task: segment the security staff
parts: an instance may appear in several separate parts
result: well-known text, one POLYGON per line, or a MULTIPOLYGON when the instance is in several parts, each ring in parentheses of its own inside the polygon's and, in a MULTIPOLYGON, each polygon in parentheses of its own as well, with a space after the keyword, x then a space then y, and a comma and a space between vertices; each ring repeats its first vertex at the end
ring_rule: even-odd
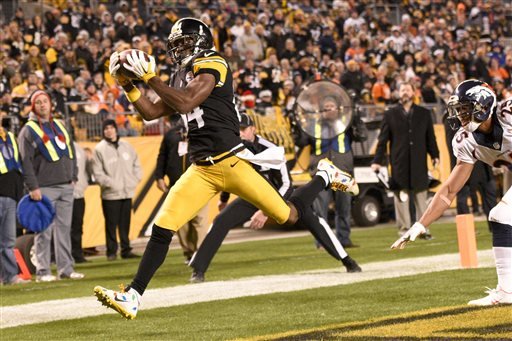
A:
MULTIPOLYGON (((16 235, 16 206, 23 193, 23 186, 22 169, 18 146, 14 134, 6 131, 2 125, 0 125, 0 283, 5 284, 22 284, 30 282, 30 280, 25 280, 18 276, 18 268, 14 253, 14 246, 16 235)), ((4 113, 0 112, 0 122, 2 122, 4 113)))
POLYGON ((32 200, 38 201, 42 199, 42 195, 48 196, 55 208, 56 213, 52 224, 44 231, 36 234, 35 239, 37 264, 36 269, 36 282, 49 282, 57 280, 57 277, 51 274, 50 264, 51 256, 51 243, 53 238, 55 257, 59 278, 81 279, 85 275, 74 271, 73 259, 71 253, 71 241, 70 234, 73 203, 73 183, 77 181, 77 166, 73 142, 63 123, 52 118, 52 111, 51 98, 45 91, 37 90, 31 96, 31 112, 27 123, 20 132, 18 140, 24 173, 24 180, 32 200))

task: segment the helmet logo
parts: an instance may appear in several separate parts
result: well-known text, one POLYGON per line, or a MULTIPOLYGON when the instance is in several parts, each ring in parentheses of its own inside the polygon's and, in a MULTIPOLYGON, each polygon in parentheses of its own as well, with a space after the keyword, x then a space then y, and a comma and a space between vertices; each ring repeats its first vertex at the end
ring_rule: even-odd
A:
POLYGON ((182 27, 182 22, 180 21, 178 22, 174 25, 173 26, 171 30, 171 34, 182 34, 182 30, 181 25, 182 27))
POLYGON ((470 96, 474 95, 476 100, 479 101, 483 99, 487 99, 488 97, 492 97, 492 94, 488 88, 479 85, 471 88, 466 91, 466 95, 470 96))
POLYGON ((204 32, 203 31, 203 26, 201 25, 199 25, 199 35, 201 35, 202 36, 204 32))

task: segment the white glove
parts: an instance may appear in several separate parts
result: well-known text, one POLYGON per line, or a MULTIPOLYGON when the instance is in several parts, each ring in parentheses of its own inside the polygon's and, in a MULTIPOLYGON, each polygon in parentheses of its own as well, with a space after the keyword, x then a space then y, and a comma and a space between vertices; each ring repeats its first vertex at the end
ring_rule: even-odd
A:
POLYGON ((109 72, 112 77, 116 78, 117 71, 120 67, 119 60, 119 53, 116 51, 112 53, 109 60, 109 72))
POLYGON ((155 73, 156 65, 154 56, 149 56, 149 61, 146 60, 142 51, 133 50, 130 54, 127 54, 126 59, 128 63, 124 63, 123 66, 128 70, 134 73, 138 78, 143 80, 146 83, 152 78, 156 76, 156 71, 155 73))
POLYGON ((394 249, 398 248, 402 249, 405 248, 406 244, 409 242, 415 241, 416 238, 420 235, 426 233, 426 229, 421 223, 417 222, 404 234, 404 235, 394 242, 390 249, 394 249))

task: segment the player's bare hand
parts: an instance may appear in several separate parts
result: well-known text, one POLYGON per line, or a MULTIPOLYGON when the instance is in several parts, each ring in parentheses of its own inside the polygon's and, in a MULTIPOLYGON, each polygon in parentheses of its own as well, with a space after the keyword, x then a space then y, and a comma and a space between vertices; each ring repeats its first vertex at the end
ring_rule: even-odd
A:
POLYGON ((372 163, 374 164, 371 164, 371 169, 375 172, 379 172, 379 171, 381 167, 381 165, 376 163, 372 163))
POLYGON ((262 229, 265 224, 268 218, 261 210, 258 210, 251 218, 249 227, 252 229, 262 229))
POLYGON ((415 241, 418 236, 422 234, 426 233, 426 229, 421 223, 417 222, 406 232, 406 233, 392 244, 391 249, 398 249, 396 248, 403 249, 407 244, 407 243, 415 241))
POLYGON ((223 210, 227 205, 227 202, 219 201, 218 206, 219 212, 223 210))
POLYGON ((42 199, 42 194, 39 188, 34 190, 33 190, 29 192, 29 195, 32 200, 37 201, 41 201, 42 199))
POLYGON ((164 180, 165 179, 157 179, 157 186, 162 192, 167 193, 169 190, 164 180))

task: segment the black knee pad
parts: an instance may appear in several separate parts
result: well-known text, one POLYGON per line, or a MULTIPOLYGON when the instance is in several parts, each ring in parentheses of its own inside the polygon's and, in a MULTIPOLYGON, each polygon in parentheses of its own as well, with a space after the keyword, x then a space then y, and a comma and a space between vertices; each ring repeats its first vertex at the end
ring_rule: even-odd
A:
POLYGON ((173 233, 171 230, 162 228, 154 224, 152 229, 152 233, 150 239, 152 242, 160 244, 170 244, 170 243, 172 239, 173 233))
POLYGON ((489 222, 492 228, 493 244, 494 247, 512 247, 512 226, 505 224, 494 222, 489 222))

